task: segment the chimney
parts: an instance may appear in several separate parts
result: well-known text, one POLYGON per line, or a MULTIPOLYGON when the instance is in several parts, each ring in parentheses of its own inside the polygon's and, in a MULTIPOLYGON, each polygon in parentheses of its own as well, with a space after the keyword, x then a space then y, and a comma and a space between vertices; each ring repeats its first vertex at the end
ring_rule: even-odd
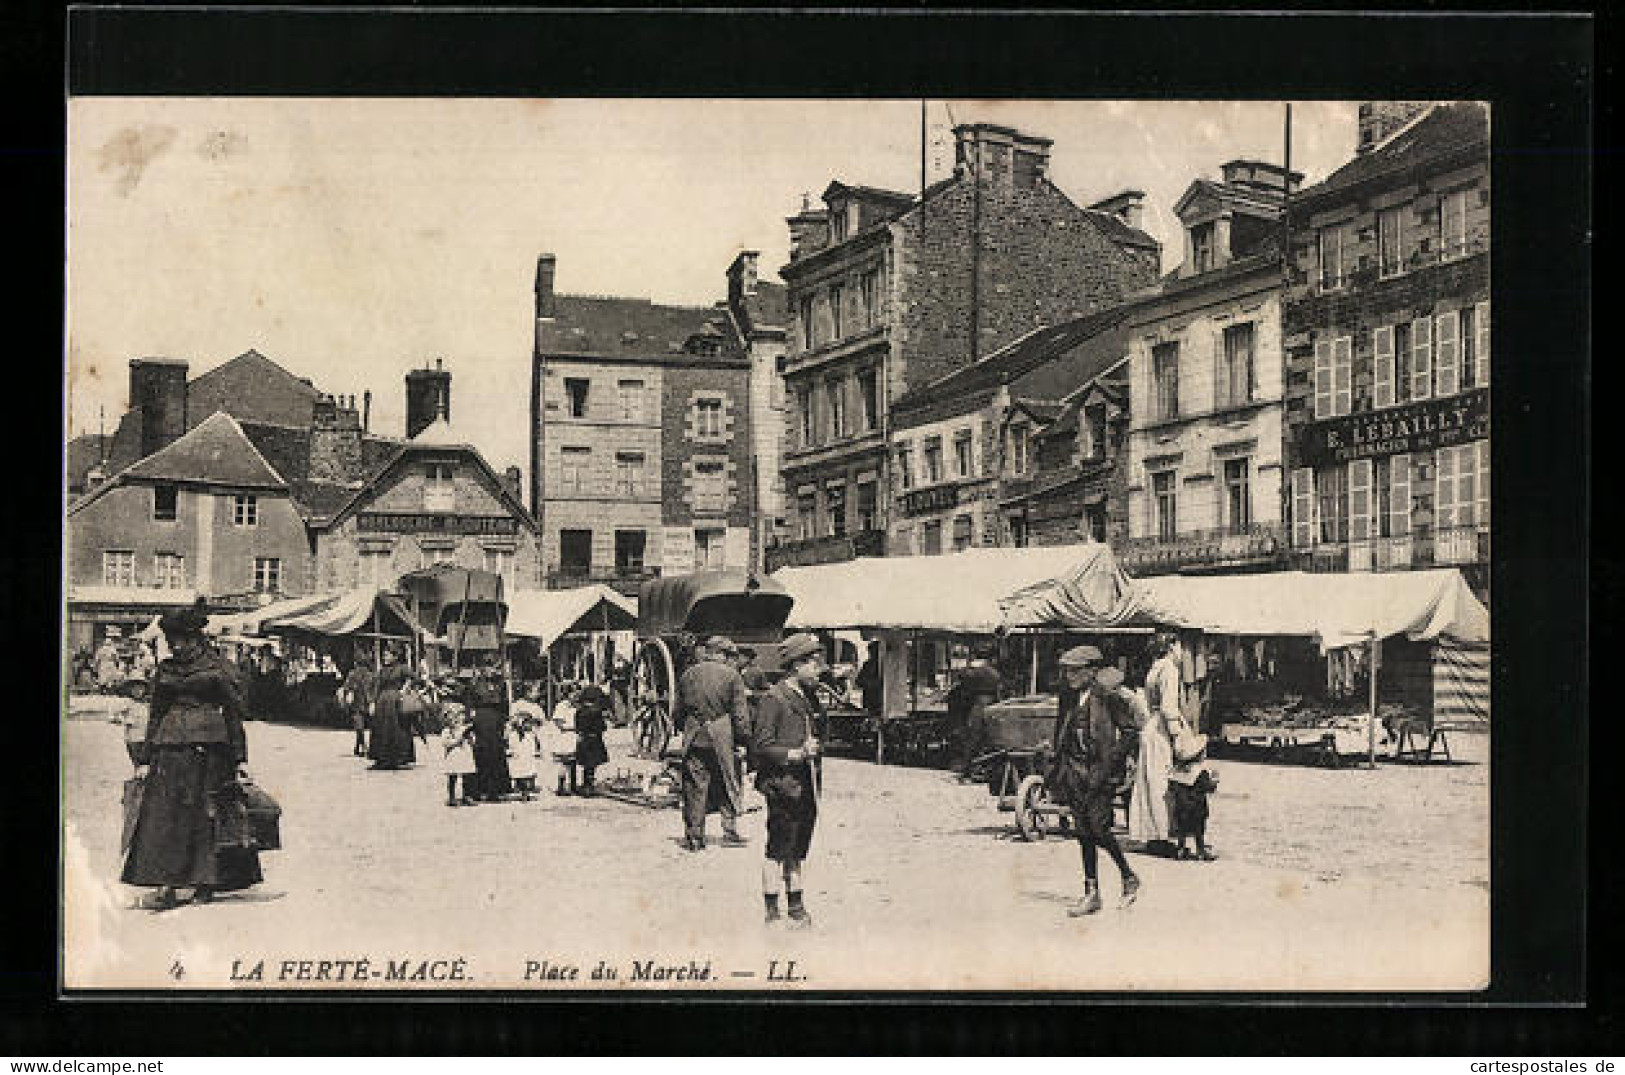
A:
POLYGON ((184 360, 148 358, 129 360, 129 407, 138 414, 139 442, 139 457, 145 458, 182 436, 187 429, 188 365, 184 360))
POLYGON ((956 143, 956 168, 968 168, 982 178, 990 188, 1003 191, 1032 189, 1047 173, 1053 140, 1023 133, 1012 128, 991 124, 960 124, 954 128, 956 143))
POLYGON ((1090 205, 1090 209, 1110 214, 1117 217, 1126 225, 1137 230, 1141 229, 1145 196, 1143 191, 1135 189, 1126 189, 1090 205))
POLYGON ((406 436, 409 440, 440 418, 449 419, 449 406, 451 374, 443 369, 443 360, 436 358, 435 367, 409 371, 405 376, 407 399, 406 436))
POLYGON ((370 389, 363 391, 363 405, 361 418, 362 424, 362 428, 364 432, 370 431, 370 415, 372 396, 370 389))
POLYGON ((516 465, 510 465, 503 471, 503 483, 514 498, 522 503, 522 474, 520 468, 516 465))
POLYGON ((1296 193, 1300 186, 1303 176, 1300 172, 1288 172, 1283 166, 1263 161, 1238 159, 1227 162, 1221 166, 1222 179, 1225 185, 1241 188, 1275 200, 1283 200, 1286 193, 1296 193))
POLYGON ((736 304, 741 298, 756 294, 758 277, 759 252, 748 250, 740 253, 734 260, 727 271, 728 287, 728 305, 736 304))
POLYGON ((1358 110, 1356 155, 1362 155, 1431 106, 1428 102, 1400 101, 1369 101, 1360 103, 1358 110))
POLYGON ((552 319, 556 317, 555 283, 556 265, 556 256, 550 253, 544 253, 538 256, 534 289, 535 293, 535 315, 537 319, 552 319))
POLYGON ((354 396, 329 396, 318 397, 313 413, 309 444, 308 478, 313 482, 342 485, 360 480, 363 476, 362 423, 354 404, 354 396))
POLYGON ((786 220, 790 231, 790 256, 792 262, 829 245, 828 215, 826 210, 812 208, 810 198, 803 194, 801 211, 786 220))

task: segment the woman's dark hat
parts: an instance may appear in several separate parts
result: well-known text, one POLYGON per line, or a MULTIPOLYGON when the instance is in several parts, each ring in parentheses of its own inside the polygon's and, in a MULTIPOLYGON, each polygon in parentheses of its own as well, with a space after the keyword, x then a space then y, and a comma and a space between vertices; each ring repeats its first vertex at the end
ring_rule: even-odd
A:
POLYGON ((167 613, 160 618, 159 625, 161 631, 170 638, 197 637, 202 635, 208 622, 208 616, 204 602, 201 597, 195 604, 187 608, 167 613))

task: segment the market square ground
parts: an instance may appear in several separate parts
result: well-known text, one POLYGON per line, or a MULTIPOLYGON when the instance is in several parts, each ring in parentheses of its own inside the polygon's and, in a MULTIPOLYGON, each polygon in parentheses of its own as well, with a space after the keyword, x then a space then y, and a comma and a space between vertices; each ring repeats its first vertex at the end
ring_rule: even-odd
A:
MULTIPOLYGON (((121 782, 130 774, 120 727, 93 713, 74 713, 63 730, 64 983, 67 987, 316 988, 1079 989, 1429 990, 1483 988, 1489 977, 1489 773, 1487 736, 1455 736, 1456 765, 1384 765, 1369 773, 1224 761, 1211 830, 1221 861, 1197 865, 1131 855, 1146 884, 1137 906, 1075 921, 1064 910, 1082 892, 1076 845, 1060 839, 1023 844, 984 786, 958 784, 947 773, 831 759, 807 884, 816 927, 802 934, 763 928, 758 885, 763 813, 749 812, 742 826, 752 847, 685 854, 677 810, 647 810, 605 799, 556 798, 450 810, 437 767, 375 773, 351 756, 348 732, 250 722, 251 770, 283 805, 283 850, 262 856, 267 882, 247 893, 159 915, 127 909, 135 890, 117 884, 121 782), (339 960, 369 960, 365 980, 335 983, 339 960), (618 977, 593 979, 601 963, 618 977)), ((608 773, 628 765, 625 732, 614 732, 608 773)), ((1106 894, 1116 895, 1114 871, 1103 865, 1106 894)))

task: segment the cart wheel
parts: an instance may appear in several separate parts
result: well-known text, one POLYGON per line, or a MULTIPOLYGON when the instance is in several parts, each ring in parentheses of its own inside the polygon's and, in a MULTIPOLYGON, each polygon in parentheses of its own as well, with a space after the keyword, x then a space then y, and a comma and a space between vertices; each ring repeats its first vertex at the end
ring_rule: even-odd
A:
POLYGON ((662 702, 651 701, 639 706, 638 712, 633 721, 633 730, 637 756, 657 760, 661 758, 673 734, 672 724, 662 702))
POLYGON ((1023 779, 1016 793, 1015 818, 1018 830, 1023 839, 1029 841, 1041 841, 1047 833, 1048 825, 1044 815, 1045 799, 1044 778, 1035 773, 1023 779))
POLYGON ((672 714, 676 685, 675 666, 669 649, 663 640, 657 638, 640 642, 634 657, 634 679, 635 715, 633 719, 634 740, 639 757, 659 760, 669 742, 674 729, 672 714))

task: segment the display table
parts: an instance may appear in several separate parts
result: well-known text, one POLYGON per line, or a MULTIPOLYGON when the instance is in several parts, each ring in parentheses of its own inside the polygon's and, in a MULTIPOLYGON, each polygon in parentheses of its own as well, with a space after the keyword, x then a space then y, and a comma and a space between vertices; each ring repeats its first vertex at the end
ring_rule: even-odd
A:
POLYGON ((1262 747, 1278 757, 1293 751, 1306 752, 1315 763, 1334 768, 1339 764, 1340 746, 1338 730, 1322 726, 1281 726, 1238 724, 1228 723, 1223 725, 1221 735, 1226 743, 1262 747))

